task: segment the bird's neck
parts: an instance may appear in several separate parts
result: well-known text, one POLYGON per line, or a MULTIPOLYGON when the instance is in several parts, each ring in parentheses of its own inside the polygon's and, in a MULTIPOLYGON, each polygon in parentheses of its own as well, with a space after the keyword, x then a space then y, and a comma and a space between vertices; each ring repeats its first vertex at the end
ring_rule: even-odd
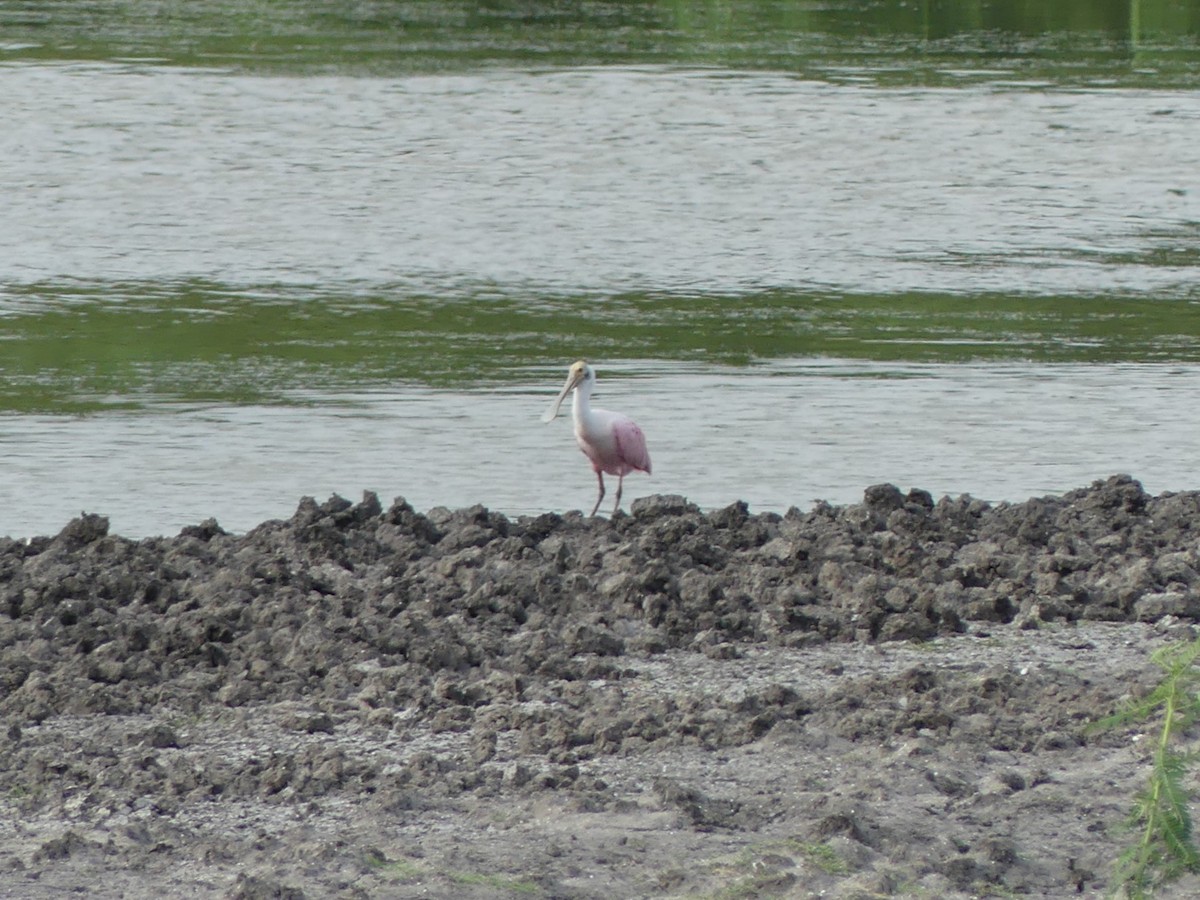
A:
POLYGON ((577 423, 581 423, 590 417, 591 412, 590 403, 590 390, 582 386, 579 386, 574 389, 573 396, 572 412, 573 420, 577 423))

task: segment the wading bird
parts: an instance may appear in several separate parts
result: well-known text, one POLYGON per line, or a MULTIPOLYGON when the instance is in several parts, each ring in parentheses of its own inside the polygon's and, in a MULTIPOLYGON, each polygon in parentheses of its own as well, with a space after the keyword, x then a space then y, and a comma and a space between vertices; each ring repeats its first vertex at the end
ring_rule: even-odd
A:
POLYGON ((643 432, 637 424, 624 415, 590 406, 590 397, 596 383, 596 371, 582 359, 571 365, 564 387, 541 419, 547 423, 556 418, 560 407, 567 394, 574 391, 572 410, 575 437, 580 448, 589 459, 598 478, 599 494, 591 515, 595 515, 605 495, 604 473, 618 476, 618 483, 613 514, 619 510, 624 476, 636 470, 651 474, 651 464, 643 432))

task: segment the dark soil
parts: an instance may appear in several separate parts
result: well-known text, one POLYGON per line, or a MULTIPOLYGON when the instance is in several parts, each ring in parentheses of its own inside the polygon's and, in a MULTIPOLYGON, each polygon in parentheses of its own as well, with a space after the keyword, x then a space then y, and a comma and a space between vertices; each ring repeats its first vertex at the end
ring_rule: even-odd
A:
MULTIPOLYGON (((1150 496, 1124 475, 1064 495, 1007 505, 873 486, 858 505, 752 516, 742 504, 706 514, 680 497, 646 497, 612 520, 550 514, 513 521, 480 507, 419 513, 404 502, 303 501, 293 517, 232 536, 211 520, 172 537, 133 541, 109 534, 105 518, 85 514, 54 537, 0 543, 0 897, 334 897, 927 897, 1103 895, 1113 860, 1132 838, 1121 825, 1148 772, 1148 741, 1132 728, 1093 733, 1086 725, 1156 683, 1150 652, 1169 641, 1191 638, 1200 609, 1200 492, 1150 496)), ((1195 877, 1159 896, 1197 896, 1195 877)))

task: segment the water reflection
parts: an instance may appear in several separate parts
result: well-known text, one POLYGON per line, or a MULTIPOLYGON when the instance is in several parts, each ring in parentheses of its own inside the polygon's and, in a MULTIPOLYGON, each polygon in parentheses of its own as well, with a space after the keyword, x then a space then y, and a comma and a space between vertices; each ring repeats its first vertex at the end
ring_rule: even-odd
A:
POLYGON ((933 294, 845 294, 781 290, 729 295, 638 293, 611 296, 575 294, 528 297, 516 289, 456 297, 407 293, 403 285, 353 289, 278 286, 249 290, 203 281, 168 283, 54 281, 10 289, 0 296, 0 333, 7 343, 0 365, 0 412, 79 414, 142 409, 168 413, 179 404, 287 405, 299 416, 326 396, 431 387, 459 391, 558 380, 564 365, 584 354, 603 364, 638 359, 632 371, 642 375, 670 362, 699 377, 715 367, 747 367, 777 359, 838 357, 896 364, 961 364, 973 362, 1096 363, 1200 362, 1200 306, 1194 303, 1115 296, 1055 297, 933 294))
POLYGON ((599 0, 578 4, 540 2, 454 2, 331 4, 309 0, 205 0, 168 4, 139 0, 118 4, 64 0, 36 3, 0 0, 1 58, 154 61, 193 67, 230 67, 254 71, 394 75, 496 67, 561 67, 663 64, 792 71, 809 78, 928 85, 992 79, 1000 72, 1015 80, 1063 84, 1194 85, 1200 65, 1195 53, 1200 26, 1200 1, 1185 0, 1069 0, 1048 4, 976 0, 962 2, 829 0, 821 3, 757 0, 699 4, 688 0, 599 0))

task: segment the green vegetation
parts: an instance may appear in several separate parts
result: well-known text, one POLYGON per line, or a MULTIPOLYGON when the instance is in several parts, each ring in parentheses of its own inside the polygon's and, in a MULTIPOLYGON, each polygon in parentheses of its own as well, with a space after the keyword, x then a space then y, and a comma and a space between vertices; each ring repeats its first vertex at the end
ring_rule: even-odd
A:
POLYGON ((455 883, 467 885, 487 887, 497 890, 520 894, 535 894, 540 892, 540 888, 534 882, 507 878, 501 876, 470 873, 458 873, 452 872, 447 875, 455 883))
POLYGON ((411 862, 407 860, 387 860, 380 857, 369 857, 368 863, 381 874, 404 880, 415 880, 425 874, 425 870, 411 862))
POLYGON ((531 881, 490 874, 455 871, 440 872, 434 869, 422 866, 405 859, 395 860, 387 859, 380 854, 368 856, 368 863, 381 875, 407 881, 420 881, 437 876, 443 877, 454 883, 467 886, 485 887, 497 892, 521 895, 531 895, 541 893, 539 886, 531 881))
POLYGON ((1119 857, 1114 873, 1114 892, 1134 900, 1149 897, 1157 887, 1170 882, 1186 872, 1200 872, 1200 851, 1195 842, 1189 805, 1192 798, 1183 782, 1184 776, 1200 754, 1180 751, 1177 747, 1188 729, 1200 719, 1200 669, 1196 666, 1200 651, 1200 638, 1188 643, 1174 644, 1156 651, 1151 658, 1165 673, 1163 680, 1151 693, 1119 712, 1096 723, 1096 727, 1105 728, 1157 719, 1159 723, 1153 754, 1153 765, 1147 785, 1137 798, 1128 823, 1138 834, 1137 842, 1119 857))
POLYGON ((847 875, 850 871, 848 864, 826 843, 803 843, 800 849, 805 858, 814 866, 829 875, 847 875))
POLYGON ((936 294, 856 295, 769 291, 739 296, 650 294, 520 297, 484 289, 437 296, 380 288, 239 287, 203 282, 158 284, 69 282, 12 287, 0 299, 10 311, 0 319, 5 352, 0 368, 0 411, 74 413, 112 409, 168 403, 308 403, 315 392, 370 392, 406 384, 438 389, 467 389, 559 378, 559 368, 584 346, 600 358, 660 360, 712 368, 816 358, 864 359, 901 365, 935 363, 1192 363, 1200 361, 1200 305, 1178 300, 1065 297, 964 296, 936 294))
POLYGON ((1065 0, 1055 3, 917 0, 868 3, 846 0, 809 5, 785 0, 611 0, 574 4, 512 0, 333 4, 308 0, 135 0, 38 4, 0 0, 0 22, 7 44, 0 58, 140 61, 188 66, 222 66, 261 72, 396 74, 494 66, 524 67, 663 64, 794 71, 807 77, 860 79, 869 70, 880 83, 958 83, 1008 69, 1016 79, 1064 79, 1072 83, 1194 86, 1198 75, 1195 38, 1200 32, 1200 3, 1195 0, 1065 0))
MULTIPOLYGON (((712 874, 722 881, 722 887, 708 895, 715 900, 741 900, 745 898, 765 898, 787 893, 796 882, 800 868, 793 872, 793 861, 802 860, 809 866, 828 875, 840 877, 850 874, 851 870, 846 861, 827 843, 788 839, 749 846, 731 858, 722 858, 712 861, 709 867, 712 874)), ((685 877, 678 873, 680 881, 685 877)))

